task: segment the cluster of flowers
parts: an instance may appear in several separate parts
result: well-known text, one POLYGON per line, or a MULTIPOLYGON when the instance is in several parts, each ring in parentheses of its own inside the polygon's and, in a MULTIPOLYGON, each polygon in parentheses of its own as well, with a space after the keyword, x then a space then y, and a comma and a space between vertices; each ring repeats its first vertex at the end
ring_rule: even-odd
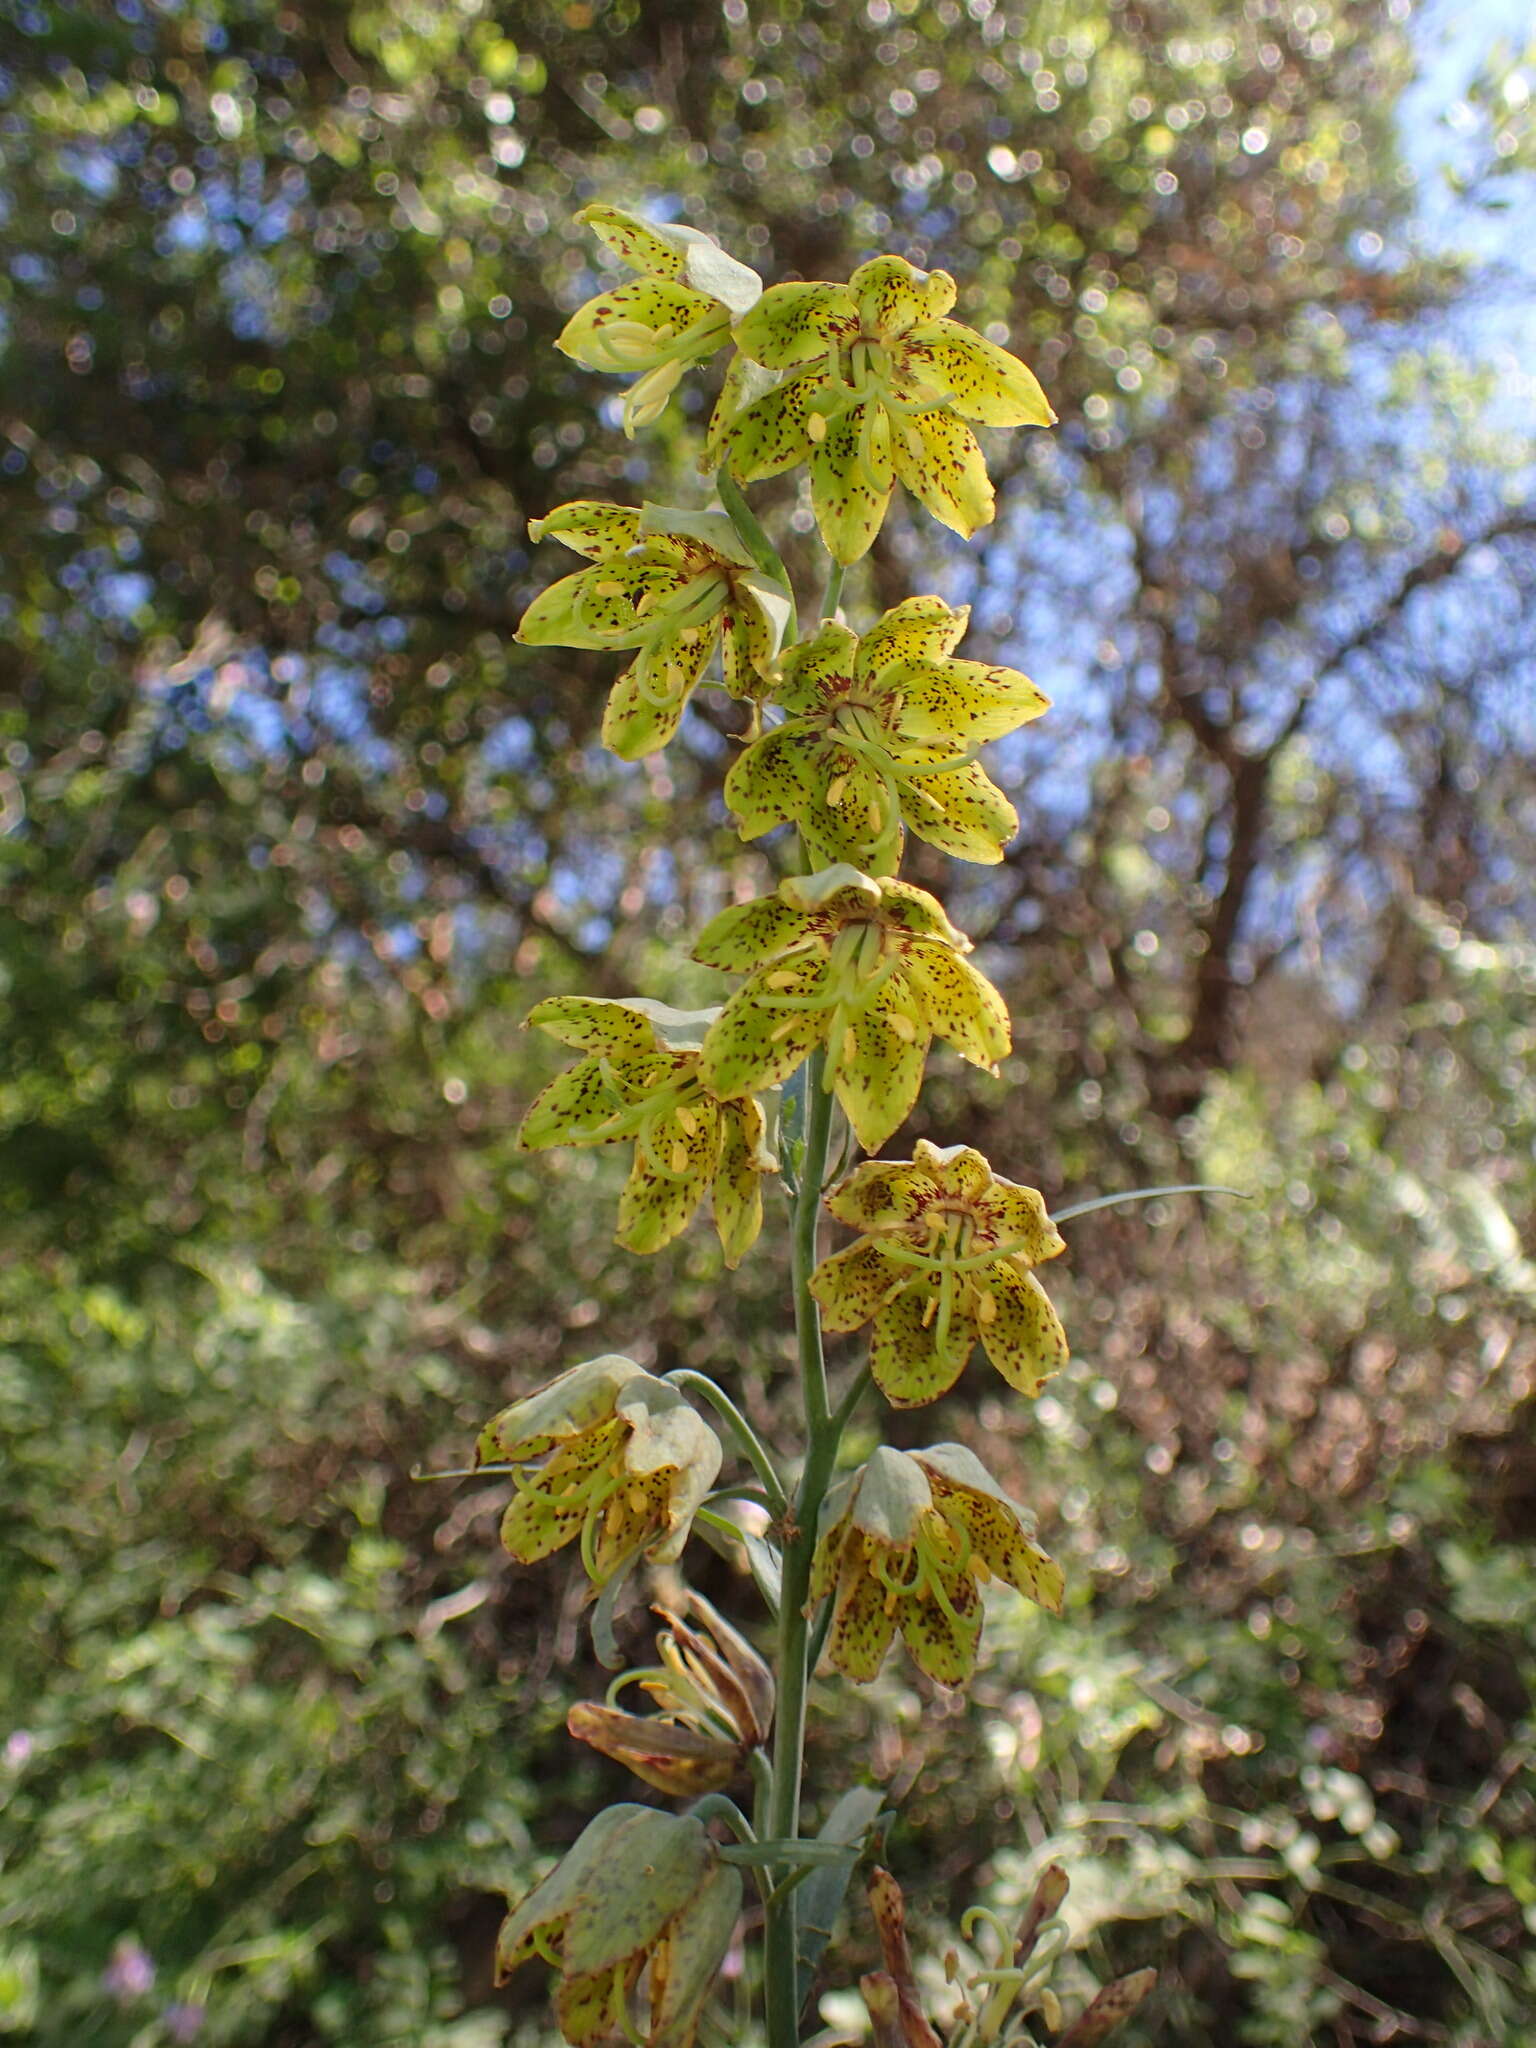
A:
MULTIPOLYGON (((788 580, 729 512, 579 502, 533 524, 588 561, 539 595, 518 628, 522 642, 628 653, 605 709, 604 743, 628 760, 666 746, 715 659, 724 690, 752 705, 749 734, 723 788, 744 839, 792 824, 815 870, 719 914, 699 936, 692 958, 743 979, 719 1010, 686 1014, 640 999, 552 998, 528 1018, 581 1055, 530 1106, 518 1135, 524 1147, 634 1145, 616 1235, 633 1252, 655 1252, 683 1231, 708 1194, 727 1265, 736 1266, 760 1233, 765 1179, 775 1174, 773 1093, 814 1053, 862 1148, 877 1152, 914 1108, 934 1038, 991 1072, 1011 1045, 1007 1006, 934 896, 896 877, 907 832, 966 861, 998 863, 1018 818, 975 756, 1048 707, 1026 675, 954 657, 968 616, 933 595, 908 599, 858 635, 836 615, 797 641, 788 580)), ((1024 364, 949 318, 955 283, 888 255, 862 265, 847 283, 762 284, 698 233, 592 206, 582 217, 637 276, 593 298, 569 320, 558 345, 585 366, 632 375, 625 430, 654 421, 686 371, 732 346, 703 467, 745 485, 805 465, 816 526, 836 563, 853 563, 871 546, 899 481, 939 520, 965 536, 992 517, 993 494, 972 426, 1048 425, 1054 415, 1024 364)), ((827 1207, 857 1238, 818 1266, 810 1285, 829 1331, 869 1330, 874 1383, 898 1409, 930 1404, 953 1386, 978 1342, 1008 1385, 1030 1396, 1066 1361, 1066 1338, 1033 1270, 1064 1248, 1037 1192, 996 1176, 978 1151, 920 1143, 909 1160, 869 1159, 829 1192, 827 1207)), ((830 1666, 858 1683, 874 1679, 897 1635, 932 1679, 959 1685, 975 1668, 983 1586, 993 1578, 1059 1611, 1063 1576, 1034 1540, 1033 1522, 962 1445, 880 1449, 832 1490, 821 1514, 810 1588, 830 1666)), ((677 1560, 723 1463, 722 1442, 672 1383, 612 1354, 580 1363, 488 1424, 476 1460, 514 1478, 502 1542, 525 1565, 576 1543, 596 1594, 599 1647, 618 1585, 635 1564, 677 1560)), ((502 1970, 537 1952, 560 1968, 559 2019, 568 2040, 593 2043, 618 2026, 639 1971, 649 1966, 653 2048, 685 2043, 737 1912, 740 1885, 696 1820, 613 1807, 506 1924, 502 1970), (620 1938, 597 1908, 607 1866, 631 1837, 646 1846, 646 1899, 620 1938)), ((575 1707, 570 1728, 663 1791, 690 1797, 726 1783, 769 1732, 773 1680, 745 1642, 694 1595, 688 1618, 668 1613, 659 1666, 634 1674, 660 1712, 575 1707)))

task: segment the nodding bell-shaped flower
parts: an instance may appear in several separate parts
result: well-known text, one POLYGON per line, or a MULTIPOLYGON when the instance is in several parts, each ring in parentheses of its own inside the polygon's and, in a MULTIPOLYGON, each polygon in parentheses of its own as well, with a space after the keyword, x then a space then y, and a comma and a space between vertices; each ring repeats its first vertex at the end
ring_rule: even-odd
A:
POLYGON ((916 597, 889 611, 862 637, 831 621, 787 656, 771 699, 789 715, 746 747, 726 778, 724 794, 748 840, 792 819, 814 864, 848 862, 875 876, 896 872, 906 829, 958 859, 995 864, 1019 827, 1016 811, 973 758, 982 743, 1012 731, 1048 708, 1048 699, 1019 671, 948 659, 968 623, 967 609, 953 610, 938 597, 916 597))
POLYGON ((584 1566, 596 1589, 606 1588, 643 1556, 656 1563, 675 1562, 685 1546, 695 1513, 715 1482, 723 1457, 720 1440, 670 1383, 652 1377, 628 1357, 608 1354, 576 1365, 535 1393, 509 1406, 484 1427, 476 1447, 476 1466, 511 1465, 516 1496, 502 1520, 501 1541, 515 1561, 529 1566, 578 1539, 584 1566))
POLYGON ((968 420, 1001 427, 1052 425, 1055 416, 1031 371, 1008 352, 947 317, 957 290, 947 273, 920 271, 900 257, 885 255, 860 266, 845 287, 821 281, 770 287, 732 330, 740 352, 784 380, 735 414, 722 438, 732 470, 743 482, 767 478, 807 461, 814 512, 824 543, 837 560, 848 564, 864 554, 880 527, 898 480, 942 523, 968 537, 994 516, 994 496, 983 456, 968 420))
POLYGON ((597 1814, 554 1870, 507 1916, 497 1943, 497 1983, 501 1983, 526 1960, 539 1956, 560 1974, 553 2001, 561 2034, 575 2048, 622 2038, 642 2048, 689 2048, 741 1913, 742 1881, 738 1870, 721 1862, 700 1820, 622 1803, 597 1814), (641 2011, 631 2009, 644 1977, 641 2011))
POLYGON ((822 1512, 810 1587, 812 1601, 831 1596, 834 1602, 825 1655, 830 1666, 859 1684, 874 1679, 898 1630, 920 1669, 941 1684, 959 1685, 973 1672, 982 1618, 981 1584, 995 1576, 1050 1610, 1059 1612, 1063 1587, 1061 1570, 1033 1541, 1033 1519, 1005 1495, 971 1452, 949 1443, 911 1454, 880 1446, 861 1469, 830 1494, 822 1512))
POLYGON ((657 420, 684 373, 729 342, 731 321, 749 311, 763 292, 758 274, 724 253, 710 237, 686 226, 648 222, 608 205, 591 205, 576 216, 640 276, 588 300, 565 325, 555 346, 589 369, 637 376, 623 403, 623 427, 627 436, 657 420))
POLYGON ((1012 1032, 1000 992, 962 957, 972 948, 931 895, 897 879, 876 880, 846 865, 836 865, 813 875, 786 879, 773 895, 725 910, 704 929, 692 957, 708 965, 749 975, 705 1034, 699 1069, 706 1089, 725 1098, 782 1082, 818 1044, 827 1046, 824 1085, 835 1091, 863 1147, 873 1151, 900 1125, 918 1098, 929 1044, 938 1035, 970 1062, 990 1071, 1009 1049, 1012 1032))
POLYGON ((964 1146, 941 1148, 919 1139, 912 1161, 875 1160, 858 1168, 826 1197, 832 1215, 864 1233, 855 1244, 823 1261, 810 1280, 827 1330, 846 1333, 872 1321, 871 1369, 877 1386, 895 1408, 920 1406, 935 1400, 955 1385, 978 1339, 1008 1384, 1031 1397, 1069 1358, 1063 1325, 1030 1269, 1066 1249, 1037 1191, 997 1177, 982 1154, 964 1146))
POLYGON ((708 1192, 727 1265, 734 1268, 757 1237, 763 1216, 762 1179, 778 1165, 767 1149, 764 1111, 751 1094, 719 1101, 702 1086, 700 1052, 706 1027, 717 1012, 683 1013, 647 1000, 567 997, 545 999, 525 1020, 587 1055, 543 1090, 529 1107, 518 1132, 518 1144, 529 1150, 634 1142, 634 1164, 620 1199, 617 1242, 643 1254, 658 1250, 682 1232, 708 1192))
POLYGON ((662 1607, 656 1610, 671 1625, 657 1635, 658 1666, 628 1672, 610 1688, 608 1703, 601 1707, 580 1703, 568 1710, 567 1727, 572 1735, 625 1765, 646 1783, 674 1797, 691 1798, 723 1787, 739 1773, 749 1752, 765 1744, 772 1724, 775 1691, 772 1673, 746 1640, 700 1595, 690 1590, 685 1600, 698 1628, 662 1607), (611 1705, 620 1689, 634 1682, 657 1704, 658 1713, 638 1716, 611 1705))
POLYGON ((551 534, 594 564, 547 587, 524 612, 515 637, 524 644, 637 651, 610 691, 601 732, 604 744, 623 759, 637 759, 663 748, 676 731, 688 700, 718 647, 724 687, 738 697, 761 697, 789 617, 789 594, 758 572, 725 514, 646 505, 638 509, 592 501, 571 501, 529 525, 535 542, 551 534))

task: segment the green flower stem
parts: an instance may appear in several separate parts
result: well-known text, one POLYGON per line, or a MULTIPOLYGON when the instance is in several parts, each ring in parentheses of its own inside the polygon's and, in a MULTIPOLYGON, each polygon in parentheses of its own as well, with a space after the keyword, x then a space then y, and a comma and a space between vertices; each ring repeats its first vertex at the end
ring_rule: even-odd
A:
MULTIPOLYGON (((721 504, 758 568, 787 591, 791 588, 787 570, 767 533, 752 511, 740 487, 723 467, 717 475, 716 482, 721 504)), ((796 627, 792 618, 787 635, 787 642, 792 642, 796 636, 796 627)))
POLYGON ((840 606, 845 571, 843 564, 834 560, 830 563, 826 587, 822 605, 822 619, 832 619, 840 606))
POLYGON ((776 1516, 783 1515, 788 1504, 788 1497, 765 1446, 727 1393, 705 1375, 686 1368, 678 1368, 662 1376, 671 1384, 694 1392, 714 1407, 724 1421, 761 1482, 768 1499, 770 1510, 776 1516))
MULTIPOLYGON (((824 1054, 811 1055, 805 1085, 806 1136, 792 1223, 792 1278, 803 1404, 807 1428, 806 1458, 783 1546, 773 1790, 766 1835, 781 1842, 798 1840, 809 1664, 806 1607, 819 1511, 832 1474, 841 1428, 830 1409, 818 1309, 808 1286, 816 1261, 818 1220, 830 1141, 833 1102, 823 1085, 824 1054)), ((796 1900, 793 1891, 775 1894, 766 1913, 764 1948, 766 2018, 769 2048, 799 2048, 796 1900)))

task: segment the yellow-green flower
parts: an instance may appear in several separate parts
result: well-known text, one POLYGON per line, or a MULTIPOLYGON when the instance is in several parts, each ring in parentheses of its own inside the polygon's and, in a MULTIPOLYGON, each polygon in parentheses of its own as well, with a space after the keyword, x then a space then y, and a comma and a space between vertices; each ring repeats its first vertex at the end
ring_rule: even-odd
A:
POLYGON ((912 1161, 876 1160, 858 1168, 826 1197, 832 1215, 864 1232, 856 1243, 821 1263, 810 1283, 828 1330, 845 1333, 872 1321, 871 1366, 875 1382, 894 1407, 929 1404, 955 1385, 978 1339, 1008 1384, 1031 1397, 1068 1359, 1067 1341, 1058 1316, 1030 1269, 1066 1249, 1037 1191, 997 1177, 981 1153, 962 1146, 940 1148, 919 1139, 912 1161))
POLYGON ((524 612, 515 637, 526 644, 638 651, 610 692, 601 732, 605 746, 631 761, 657 750, 673 737, 688 700, 718 647, 724 687, 736 696, 761 697, 789 616, 789 594, 758 572, 726 515, 647 505, 639 509, 589 501, 572 501, 529 525, 535 542, 552 534, 595 565, 549 585, 524 612))
POLYGON ((766 1743, 773 1719, 775 1691, 772 1673, 742 1636, 700 1595, 690 1590, 685 1600, 697 1628, 665 1609, 657 1609, 671 1625, 657 1635, 658 1666, 628 1672, 610 1688, 609 1702, 600 1707, 580 1702, 568 1711, 567 1728, 571 1735, 624 1764, 642 1780, 673 1797, 692 1798, 725 1786, 741 1771, 748 1753, 766 1743), (637 1682, 660 1711, 640 1716, 614 1707, 611 1701, 622 1687, 637 1682))
POLYGON ((830 1596, 834 1603, 825 1652, 829 1665, 859 1684, 874 1679, 898 1630, 920 1669, 942 1684, 960 1685, 973 1671, 982 1618, 981 1585, 994 1576, 1054 1612, 1060 1609, 1063 1586, 1061 1570, 1033 1541, 1033 1519, 1000 1489, 971 1451, 948 1443, 911 1454, 879 1446, 866 1464, 831 1494, 823 1508, 810 1588, 813 1602, 830 1596))
POLYGON ((1032 373, 1010 353, 946 317, 956 298, 955 281, 942 271, 924 273, 897 256, 882 256, 859 267, 845 287, 819 281, 771 286, 732 331, 740 352, 784 381, 734 414, 713 437, 742 481, 759 480, 807 462, 816 521, 826 546, 844 564, 860 558, 879 530, 898 479, 944 524, 968 537, 994 516, 994 497, 984 459, 968 420, 1001 427, 1052 424, 1055 416, 1032 373))
POLYGON ((685 371, 729 343, 731 321, 750 310, 763 291, 757 274, 722 251, 709 236, 682 225, 650 223, 608 205, 591 205, 576 216, 640 276, 603 293, 584 304, 565 325, 555 346, 588 368, 623 374, 640 373, 624 400, 623 425, 627 436, 658 418, 685 371))
POLYGON ((775 894, 724 911, 707 926, 694 949, 695 960, 749 977, 705 1033, 699 1067, 705 1087, 720 1098, 749 1093, 785 1079, 818 1045, 826 1045, 825 1085, 835 1092, 863 1147, 874 1151, 901 1124, 917 1099, 929 1045, 937 1035, 973 1064, 992 1072, 1012 1043, 1007 1009, 999 992, 963 957, 972 948, 931 895, 898 879, 878 880, 840 864, 815 874, 784 880, 775 894))
POLYGON ((624 1803, 598 1813, 555 1869, 508 1915, 497 1942, 497 1984, 536 1955, 560 1973, 553 2003, 561 2034, 575 2048, 622 2038, 642 2048, 689 2048, 741 1913, 742 1883, 738 1870, 722 1863, 700 1820, 624 1803), (631 2010, 631 1999, 647 1970, 647 2016, 640 2024, 631 2010))
POLYGON ((683 1552, 695 1513, 713 1486, 722 1462, 721 1442, 670 1383, 654 1378, 627 1357, 610 1354, 574 1366, 537 1392, 509 1406, 484 1427, 476 1446, 476 1466, 512 1465, 516 1496, 503 1519, 500 1539, 518 1563, 531 1566, 577 1539, 588 1576, 598 1588, 606 1587, 643 1556, 655 1562, 674 1562, 683 1552))
POLYGON ((751 1093, 720 1101, 702 1084, 700 1048, 715 1011, 683 1013, 646 999, 546 998, 525 1021, 588 1055, 549 1084, 529 1106, 516 1140, 525 1150, 634 1142, 634 1163, 620 1199, 617 1242, 638 1254, 655 1252, 680 1234, 708 1192, 727 1265, 735 1268, 762 1228, 762 1177, 778 1168, 767 1146, 764 1112, 751 1093))
POLYGON ((863 637, 832 621, 787 654, 770 701, 789 715, 748 745, 727 776, 723 792, 746 839, 793 820, 813 863, 848 862, 875 876, 896 871, 905 828, 960 860, 996 864, 1019 826, 1016 811, 973 758, 980 744, 1016 729, 1048 708, 1048 699, 1019 671, 948 659, 963 634, 969 613, 932 596, 911 598, 886 613, 863 637))

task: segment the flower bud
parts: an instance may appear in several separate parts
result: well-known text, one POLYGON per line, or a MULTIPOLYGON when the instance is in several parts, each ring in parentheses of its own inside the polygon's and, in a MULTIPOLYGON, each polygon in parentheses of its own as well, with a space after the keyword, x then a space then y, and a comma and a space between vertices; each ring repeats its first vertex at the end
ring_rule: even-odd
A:
POLYGON ((497 1982, 502 1983, 521 1963, 538 1954, 561 1975, 553 2000, 561 2034, 575 2048, 586 2048, 617 2034, 650 2048, 690 2048, 706 1998, 717 1976, 740 1912, 742 1884, 738 1870, 722 1864, 700 1821, 625 1803, 598 1813, 557 1867, 508 1915, 497 1943, 497 1982), (647 1976, 648 2016, 638 2024, 629 2004, 643 1976, 647 1976))

